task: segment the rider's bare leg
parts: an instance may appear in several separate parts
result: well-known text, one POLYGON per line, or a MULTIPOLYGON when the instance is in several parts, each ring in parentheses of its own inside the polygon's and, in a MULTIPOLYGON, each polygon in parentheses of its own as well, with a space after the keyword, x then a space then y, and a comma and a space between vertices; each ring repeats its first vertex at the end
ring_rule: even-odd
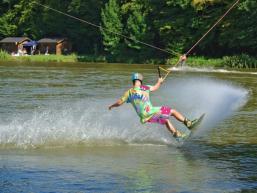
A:
POLYGON ((186 118, 180 113, 176 110, 174 109, 172 109, 171 114, 171 116, 175 117, 177 120, 183 123, 184 123, 189 129, 192 124, 190 120, 186 118))
POLYGON ((185 118, 183 115, 176 110, 174 109, 172 109, 171 114, 171 116, 175 117, 178 121, 183 122, 184 122, 185 118))
POLYGON ((176 137, 181 136, 181 133, 173 126, 171 122, 167 119, 165 123, 166 127, 172 134, 172 135, 176 137))

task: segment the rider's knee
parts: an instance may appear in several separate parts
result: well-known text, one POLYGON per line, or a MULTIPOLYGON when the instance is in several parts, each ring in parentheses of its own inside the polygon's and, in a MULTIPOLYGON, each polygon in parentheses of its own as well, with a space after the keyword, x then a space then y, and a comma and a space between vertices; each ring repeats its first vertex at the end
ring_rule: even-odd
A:
POLYGON ((169 121, 168 119, 165 119, 164 122, 166 125, 170 122, 169 121))
POLYGON ((177 112, 176 109, 172 109, 171 112, 171 116, 175 116, 173 115, 177 112))

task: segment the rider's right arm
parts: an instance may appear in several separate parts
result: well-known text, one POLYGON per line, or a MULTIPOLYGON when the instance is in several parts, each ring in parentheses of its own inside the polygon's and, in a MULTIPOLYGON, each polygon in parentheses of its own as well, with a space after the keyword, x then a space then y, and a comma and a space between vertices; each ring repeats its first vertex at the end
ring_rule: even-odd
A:
POLYGON ((118 107, 124 103, 120 98, 119 100, 116 101, 118 102, 116 102, 109 107, 109 109, 113 108, 114 107, 118 107))
POLYGON ((121 103, 122 104, 126 102, 128 102, 129 94, 129 90, 127 90, 119 100, 121 103))
POLYGON ((117 103, 112 104, 114 105, 109 106, 109 110, 110 110, 114 107, 118 107, 123 104, 123 103, 128 102, 129 91, 126 91, 122 97, 115 102, 117 103))

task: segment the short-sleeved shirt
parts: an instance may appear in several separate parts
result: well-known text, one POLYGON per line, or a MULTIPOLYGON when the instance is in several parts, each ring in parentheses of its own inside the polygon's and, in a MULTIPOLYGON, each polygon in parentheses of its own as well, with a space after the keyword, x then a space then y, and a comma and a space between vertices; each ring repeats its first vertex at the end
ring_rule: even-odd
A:
POLYGON ((140 118, 140 121, 143 123, 147 122, 152 116, 159 112, 161 107, 153 107, 151 102, 150 99, 150 90, 151 86, 145 86, 143 85, 139 87, 134 87, 125 92, 123 96, 121 97, 121 101, 124 102, 131 103, 140 118))

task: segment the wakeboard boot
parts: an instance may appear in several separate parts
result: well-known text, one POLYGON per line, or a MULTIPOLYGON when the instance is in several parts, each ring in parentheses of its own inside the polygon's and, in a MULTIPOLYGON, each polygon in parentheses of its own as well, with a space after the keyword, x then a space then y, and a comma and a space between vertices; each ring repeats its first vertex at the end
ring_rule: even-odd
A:
POLYGON ((184 124, 190 131, 192 128, 193 128, 196 123, 197 123, 198 119, 196 119, 192 120, 192 121, 186 118, 185 117, 184 124))
POLYGON ((189 136, 185 133, 181 133, 180 131, 177 131, 173 133, 173 137, 178 141, 180 141, 188 137, 189 136))

